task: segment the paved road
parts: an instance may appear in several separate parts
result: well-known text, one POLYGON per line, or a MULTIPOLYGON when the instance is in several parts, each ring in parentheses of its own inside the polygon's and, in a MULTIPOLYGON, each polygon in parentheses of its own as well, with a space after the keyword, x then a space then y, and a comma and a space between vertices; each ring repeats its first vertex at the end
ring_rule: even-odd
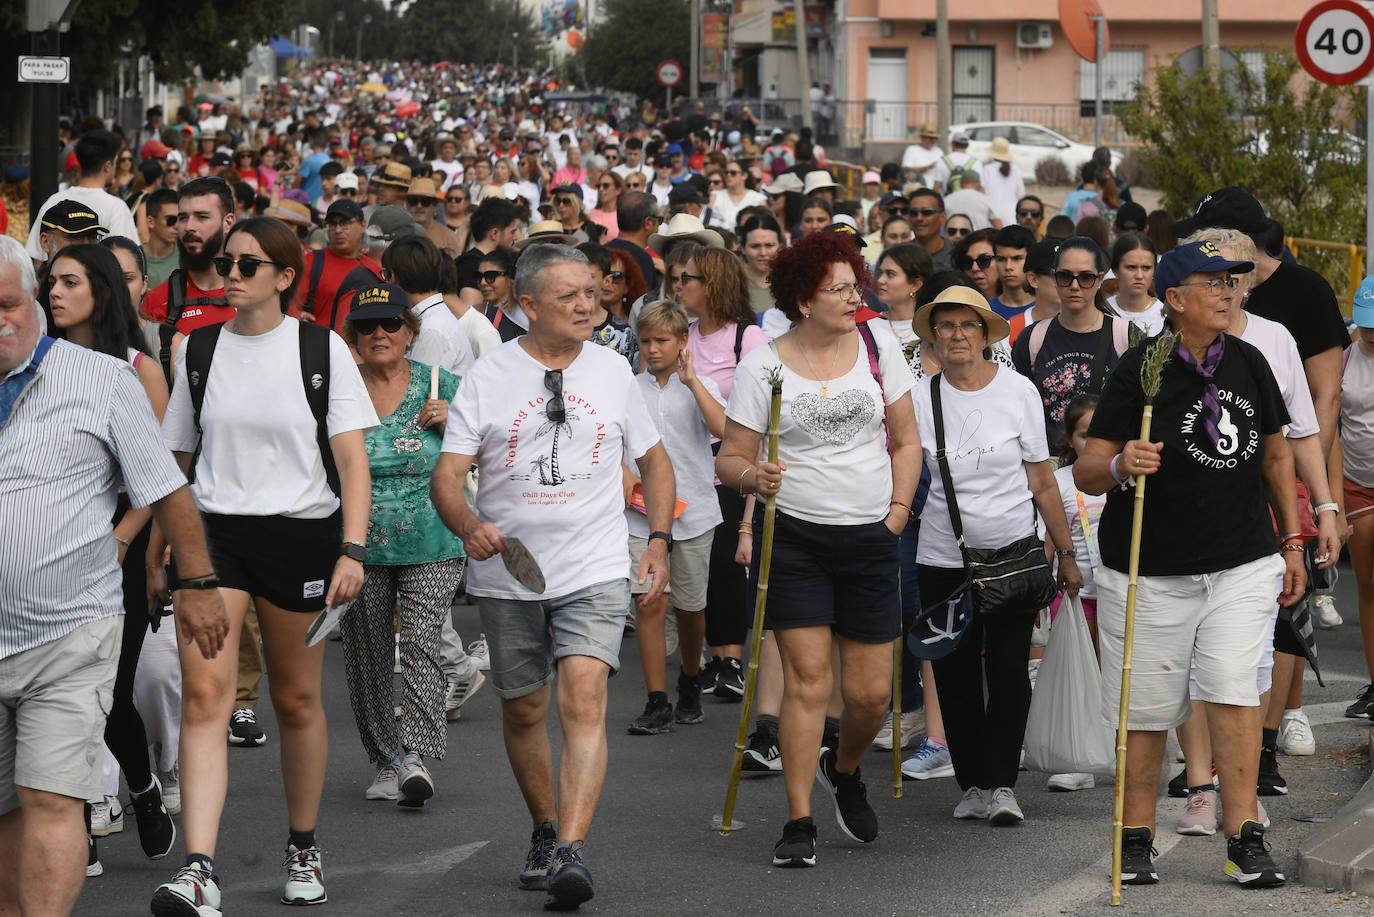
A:
MULTIPOLYGON (((727 839, 712 831, 712 818, 721 811, 739 707, 706 699, 707 722, 658 737, 633 737, 623 729, 643 705, 637 646, 630 638, 624 648, 625 671, 611 681, 610 772, 586 855, 598 894, 583 912, 620 915, 793 914, 801 913, 1022 915, 1103 913, 1106 909, 1112 799, 1107 780, 1091 791, 1058 795, 1044 791, 1045 775, 1025 772, 1017 791, 1029 821, 1012 829, 955 821, 949 816, 959 794, 952 779, 907 784, 902 799, 892 798, 890 756, 874 751, 864 762, 866 780, 881 822, 881 837, 867 848, 843 838, 820 791, 814 798, 820 834, 817 869, 771 869, 770 852, 786 817, 780 777, 748 778, 741 789, 737 815, 747 826, 727 839)), ((339 644, 331 644, 326 659, 326 693, 332 740, 320 831, 330 901, 320 913, 343 915, 527 914, 539 912, 543 896, 515 888, 530 829, 502 747, 496 698, 485 689, 464 709, 463 721, 451 725, 449 757, 433 766, 438 795, 419 812, 362 799, 371 776, 349 713, 339 644)), ((1328 687, 1319 688, 1309 674, 1306 702, 1319 742, 1317 757, 1279 759, 1293 793, 1267 801, 1275 859, 1292 876, 1298 846, 1319 819, 1331 816, 1368 777, 1367 727, 1340 714, 1365 680, 1355 617, 1354 583, 1347 570, 1336 591, 1347 625, 1319 635, 1328 687)), ((224 877, 226 913, 238 915, 278 914, 286 830, 275 724, 267 701, 259 711, 270 736, 265 749, 230 749, 231 785, 216 864, 224 877)), ((1242 892, 1223 877, 1224 838, 1181 837, 1170 832, 1183 801, 1163 798, 1160 805, 1160 886, 1126 890, 1124 914, 1228 914, 1270 907, 1297 914, 1368 914, 1370 901, 1294 886, 1271 892, 1242 892)), ((105 876, 87 881, 76 913, 83 915, 145 914, 151 891, 179 865, 182 850, 156 864, 141 858, 133 824, 124 833, 101 842, 105 876)), ((455 615, 464 637, 476 636, 476 609, 463 607, 455 615)))

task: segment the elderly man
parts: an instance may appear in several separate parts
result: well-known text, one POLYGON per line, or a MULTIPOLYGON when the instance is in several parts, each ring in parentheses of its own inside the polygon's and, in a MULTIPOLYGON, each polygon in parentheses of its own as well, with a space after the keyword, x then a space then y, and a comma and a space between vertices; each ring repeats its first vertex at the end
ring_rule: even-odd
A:
POLYGON ((632 459, 640 471, 652 535, 637 574, 641 584, 653 578, 642 605, 661 595, 667 577, 675 483, 670 462, 623 357, 589 340, 597 292, 585 255, 564 245, 534 245, 523 252, 514 287, 530 325, 528 334, 497 347, 473 366, 454 400, 431 492, 442 519, 462 539, 471 562, 468 593, 477 597, 491 657, 490 679, 502 700, 504 743, 535 828, 519 884, 528 890, 548 889, 547 907, 567 910, 593 897, 593 882, 581 856, 606 771, 605 719, 608 675, 619 668, 619 649, 629 603, 622 467, 632 459), (558 710, 564 737, 557 784, 546 725, 556 670, 558 710), (475 513, 463 495, 464 477, 475 462, 482 474, 475 513))
MULTIPOLYGON (((181 472, 164 446, 150 403, 129 363, 41 335, 32 263, 19 242, 0 235, 0 537, 0 759, 0 914, 70 914, 83 885, 86 854, 83 800, 100 796, 99 779, 93 776, 115 679, 123 622, 122 579, 111 522, 121 482, 134 506, 150 505, 186 576, 177 595, 178 630, 189 651, 214 657, 223 645, 227 626, 197 512, 181 472)), ((156 782, 133 798, 134 805, 165 811, 156 782)))
POLYGON ((929 184, 933 181, 935 169, 944 153, 938 144, 938 134, 934 123, 927 123, 921 127, 916 144, 911 144, 904 150, 901 162, 901 168, 904 181, 918 181, 929 184))

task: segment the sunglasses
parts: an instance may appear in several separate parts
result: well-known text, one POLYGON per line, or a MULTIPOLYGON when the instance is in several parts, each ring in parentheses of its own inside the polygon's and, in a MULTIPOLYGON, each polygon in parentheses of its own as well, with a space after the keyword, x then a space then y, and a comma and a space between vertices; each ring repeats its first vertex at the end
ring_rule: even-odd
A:
POLYGON ((223 256, 212 258, 212 264, 217 274, 222 277, 228 277, 233 266, 237 264, 242 278, 249 279, 254 277, 262 265, 269 264, 279 268, 283 267, 278 262, 248 257, 244 257, 236 260, 223 256))
POLYGON ((428 206, 433 203, 433 199, 422 197, 407 197, 405 202, 407 207, 423 207, 428 206))
POLYGON ((959 266, 961 270, 968 270, 976 264, 980 270, 987 270, 994 262, 994 255, 990 254, 984 254, 974 258, 966 256, 960 259, 959 266))
POLYGON ((738 169, 727 169, 725 172, 726 175, 743 175, 746 173, 742 170, 738 169))
POLYGON ((170 228, 176 226, 179 220, 179 215, 168 215, 161 218, 164 225, 170 228))
POLYGON ((625 280, 625 273, 621 271, 612 271, 605 275, 606 277, 613 282, 619 282, 625 280))
POLYGON ((122 163, 123 162, 132 162, 133 158, 130 156, 120 156, 117 161, 122 163))
POLYGON ((1019 209, 1015 212, 1018 218, 1033 218, 1038 219, 1042 217, 1044 211, 1037 209, 1033 210, 1029 209, 1019 209))
POLYGON ((972 228, 957 227, 955 228, 946 228, 946 232, 949 237, 955 239, 961 238, 972 233, 972 228))
POLYGON ((478 274, 479 279, 486 284, 491 285, 499 278, 509 276, 507 272, 503 270, 488 270, 478 274))
POLYGON ((405 323, 402 317, 398 316, 390 318, 357 320, 351 323, 355 331, 359 336, 364 337, 374 334, 379 327, 388 334, 398 333, 405 323))
POLYGON ((704 276, 699 274, 692 274, 684 271, 677 275, 676 282, 679 282, 685 285, 687 282, 692 281, 704 282, 704 276))
POLYGON ((1080 289, 1088 289, 1098 281, 1099 275, 1095 272, 1086 271, 1076 273, 1066 270, 1056 270, 1053 275, 1056 283, 1060 288, 1071 288, 1076 280, 1080 289))
POLYGON ((181 171, 179 166, 168 166, 164 168, 164 173, 178 173, 181 171))
POLYGON ((576 202, 573 198, 561 197, 554 200, 554 204, 557 206, 574 206, 576 202))
POLYGON ((548 400, 546 406, 546 417, 555 424, 564 424, 567 418, 563 395, 563 370, 546 370, 544 378, 544 387, 553 394, 548 400))
POLYGON ((345 228, 355 223, 360 223, 363 221, 356 219, 348 219, 346 220, 331 220, 326 222, 325 226, 327 230, 332 231, 345 228))
POLYGON ((943 212, 941 209, 927 208, 913 208, 907 209, 906 214, 912 216, 930 217, 943 212))
POLYGON ((602 191, 614 189, 615 185, 610 182, 598 184, 597 188, 602 191))
POLYGON ((464 203, 466 200, 465 196, 459 195, 457 196, 450 196, 446 198, 446 202, 451 204, 456 203, 464 203))

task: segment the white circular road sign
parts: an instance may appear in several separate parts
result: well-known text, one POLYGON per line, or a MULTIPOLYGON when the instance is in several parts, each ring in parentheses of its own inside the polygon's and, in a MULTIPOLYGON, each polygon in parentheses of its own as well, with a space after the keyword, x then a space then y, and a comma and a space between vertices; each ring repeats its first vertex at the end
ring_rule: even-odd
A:
POLYGON ((1358 81, 1374 70, 1374 14, 1354 0, 1324 0, 1309 10, 1300 22, 1295 37, 1296 52, 1305 70, 1320 82, 1336 85, 1348 85, 1358 81))
POLYGON ((678 62, 671 60, 666 60, 659 65, 656 72, 657 79, 664 87, 673 87, 679 84, 682 78, 682 67, 678 62))

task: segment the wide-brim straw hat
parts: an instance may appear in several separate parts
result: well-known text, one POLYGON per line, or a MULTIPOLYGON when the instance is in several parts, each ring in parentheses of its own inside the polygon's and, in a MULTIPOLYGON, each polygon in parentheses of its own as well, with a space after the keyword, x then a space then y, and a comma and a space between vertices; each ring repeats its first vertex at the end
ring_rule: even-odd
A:
POLYGON ((995 137, 987 151, 987 155, 993 160, 1005 162, 1011 162, 1013 158, 1007 138, 1001 137, 995 137))
POLYGON ((518 251, 522 251, 531 244, 540 243, 558 243, 574 246, 578 244, 578 238, 574 235, 565 232, 561 222, 554 220, 545 220, 530 224, 528 236, 514 243, 514 248, 518 251))
POLYGON ((940 305, 954 305, 970 307, 983 320, 987 328, 987 347, 1010 337, 1010 326, 1007 320, 994 311, 980 292, 970 287, 955 285, 941 292, 935 299, 918 310, 912 320, 912 328, 922 341, 933 342, 937 337, 930 323, 930 316, 940 305))
POLYGON ((648 251, 661 255, 665 244, 687 239, 709 248, 724 248, 724 242, 719 233, 705 227, 700 218, 684 212, 675 215, 661 232, 652 234, 647 241, 648 251))

